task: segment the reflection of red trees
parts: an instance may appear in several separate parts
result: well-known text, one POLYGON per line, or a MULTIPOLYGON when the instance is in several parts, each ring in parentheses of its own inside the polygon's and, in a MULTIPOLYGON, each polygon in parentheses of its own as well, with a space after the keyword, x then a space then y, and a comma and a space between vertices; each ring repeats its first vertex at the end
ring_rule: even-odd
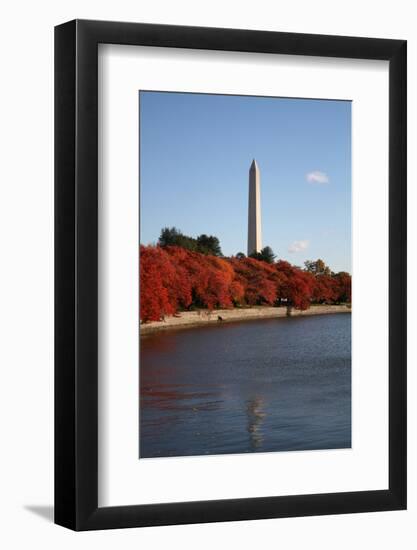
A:
POLYGON ((300 309, 306 309, 313 303, 326 303, 349 302, 351 298, 351 276, 347 273, 315 275, 292 265, 282 260, 271 264, 251 258, 222 258, 202 254, 174 246, 140 246, 140 317, 142 321, 157 320, 181 310, 187 309, 193 306, 213 309, 218 307, 225 308, 242 305, 272 305, 285 304, 300 309))

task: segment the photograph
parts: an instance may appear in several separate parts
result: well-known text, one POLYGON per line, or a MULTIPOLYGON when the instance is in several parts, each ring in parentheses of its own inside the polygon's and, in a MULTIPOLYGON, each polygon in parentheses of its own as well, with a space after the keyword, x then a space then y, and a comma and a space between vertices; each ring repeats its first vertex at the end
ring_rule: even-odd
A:
POLYGON ((343 100, 244 96, 152 91, 139 91, 140 238, 139 247, 140 347, 139 356, 139 459, 147 458, 271 452, 349 449, 352 441, 351 408, 351 102, 343 100))

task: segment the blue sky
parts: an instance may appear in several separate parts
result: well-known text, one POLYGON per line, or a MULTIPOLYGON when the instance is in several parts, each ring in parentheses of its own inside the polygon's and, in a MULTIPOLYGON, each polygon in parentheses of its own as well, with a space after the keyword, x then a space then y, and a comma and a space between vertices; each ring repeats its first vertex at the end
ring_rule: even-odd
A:
POLYGON ((156 243, 162 227, 175 226, 187 235, 212 234, 219 238, 224 256, 232 255, 247 249, 248 173, 252 159, 256 158, 261 174, 261 193, 263 246, 269 245, 278 257, 302 266, 305 260, 321 258, 335 271, 351 271, 351 102, 338 101, 156 92, 140 92, 140 152, 141 244, 156 243))

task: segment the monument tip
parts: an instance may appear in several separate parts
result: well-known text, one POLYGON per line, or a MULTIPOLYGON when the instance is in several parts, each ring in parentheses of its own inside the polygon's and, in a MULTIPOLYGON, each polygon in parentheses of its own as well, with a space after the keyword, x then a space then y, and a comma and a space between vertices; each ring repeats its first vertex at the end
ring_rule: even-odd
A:
POLYGON ((248 256, 255 252, 260 252, 262 248, 261 208, 260 189, 260 171, 255 159, 253 159, 249 172, 249 192, 248 215, 248 256))

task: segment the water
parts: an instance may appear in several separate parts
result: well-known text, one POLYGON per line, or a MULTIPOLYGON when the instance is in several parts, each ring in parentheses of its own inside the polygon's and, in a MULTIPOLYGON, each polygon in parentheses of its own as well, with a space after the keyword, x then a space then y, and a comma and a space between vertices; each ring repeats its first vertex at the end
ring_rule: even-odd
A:
POLYGON ((140 458, 152 457, 347 448, 351 446, 351 314, 333 314, 318 316, 262 320, 156 333, 141 337, 140 369, 140 458))

